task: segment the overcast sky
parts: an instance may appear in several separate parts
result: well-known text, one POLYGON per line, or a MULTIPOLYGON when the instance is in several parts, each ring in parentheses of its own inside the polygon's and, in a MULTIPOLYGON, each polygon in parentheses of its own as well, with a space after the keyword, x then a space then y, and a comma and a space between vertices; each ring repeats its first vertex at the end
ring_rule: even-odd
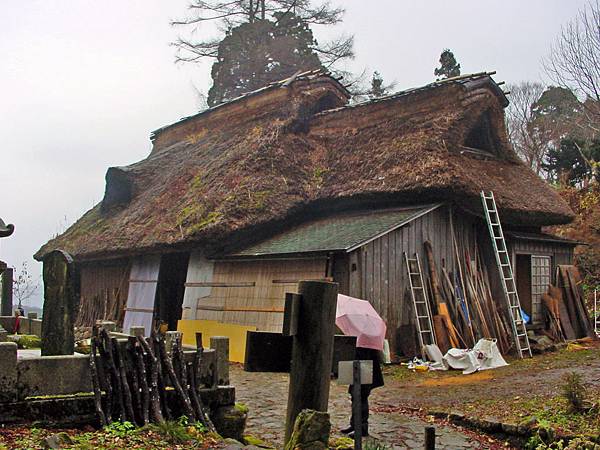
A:
MULTIPOLYGON (((31 256, 42 244, 72 223, 103 197, 105 171, 110 166, 125 165, 144 158, 150 150, 149 134, 153 130, 195 112, 198 107, 194 87, 206 92, 210 86, 210 62, 194 67, 174 65, 174 49, 169 45, 181 31, 169 27, 169 20, 184 16, 187 0, 0 0, 0 218, 17 226, 14 236, 0 240, 0 259, 17 268, 26 260, 36 278, 42 267, 31 256)), ((496 81, 544 80, 540 62, 563 23, 573 18, 585 0, 453 0, 379 0, 367 2, 363 0, 331 1, 346 7, 345 21, 334 30, 315 29, 317 39, 344 32, 355 35, 356 60, 351 64, 354 70, 378 70, 387 82, 396 80, 398 90, 431 82, 441 49, 451 48, 461 64, 463 73, 497 70, 496 81)))

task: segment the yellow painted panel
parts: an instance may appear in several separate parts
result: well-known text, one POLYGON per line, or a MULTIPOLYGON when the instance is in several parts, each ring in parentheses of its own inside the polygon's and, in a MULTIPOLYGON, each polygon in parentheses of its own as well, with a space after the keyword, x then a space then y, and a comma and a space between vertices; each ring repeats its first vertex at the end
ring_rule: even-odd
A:
POLYGON ((258 329, 253 326, 244 326, 224 323, 208 320, 179 320, 177 330, 183 332, 183 343, 187 345, 191 345, 195 346, 195 332, 201 332, 204 346, 208 347, 211 336, 225 336, 229 337, 229 355, 230 361, 237 362, 244 362, 246 343, 246 337, 247 331, 255 331, 258 329))

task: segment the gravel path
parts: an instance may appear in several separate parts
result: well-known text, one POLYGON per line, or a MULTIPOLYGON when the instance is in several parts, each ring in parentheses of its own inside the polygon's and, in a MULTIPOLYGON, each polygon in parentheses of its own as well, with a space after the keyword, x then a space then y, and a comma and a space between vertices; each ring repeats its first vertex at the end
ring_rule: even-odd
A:
MULTIPOLYGON (((284 428, 288 386, 288 375, 276 373, 258 373, 244 372, 240 365, 231 365, 230 381, 236 388, 236 400, 249 406, 249 414, 246 432, 272 444, 277 448, 282 448, 283 432, 284 428)), ((386 387, 374 390, 370 397, 371 403, 370 432, 373 437, 385 443, 393 450, 423 448, 425 421, 415 417, 398 412, 396 399, 402 394, 398 384, 386 381, 386 387)), ((457 450, 466 449, 484 449, 489 448, 473 438, 473 434, 453 427, 437 425, 437 449, 457 450)), ((339 435, 339 429, 347 426, 351 404, 347 392, 347 386, 340 386, 332 382, 331 386, 329 407, 334 435, 339 435)))

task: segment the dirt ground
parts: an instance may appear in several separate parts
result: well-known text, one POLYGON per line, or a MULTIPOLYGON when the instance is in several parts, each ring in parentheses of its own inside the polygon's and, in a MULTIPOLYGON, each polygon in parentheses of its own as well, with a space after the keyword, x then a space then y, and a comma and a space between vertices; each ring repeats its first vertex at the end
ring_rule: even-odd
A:
POLYGON ((400 366, 386 368, 386 376, 394 387, 381 396, 390 402, 394 398, 398 405, 432 411, 458 412, 468 416, 479 418, 487 417, 493 420, 516 424, 523 423, 533 418, 568 434, 600 433, 600 418, 596 415, 571 414, 566 401, 562 395, 566 374, 573 372, 580 374, 587 389, 587 399, 597 402, 600 397, 600 343, 596 341, 581 345, 571 344, 560 351, 536 356, 532 359, 508 360, 510 366, 463 376, 459 371, 417 373, 400 366))

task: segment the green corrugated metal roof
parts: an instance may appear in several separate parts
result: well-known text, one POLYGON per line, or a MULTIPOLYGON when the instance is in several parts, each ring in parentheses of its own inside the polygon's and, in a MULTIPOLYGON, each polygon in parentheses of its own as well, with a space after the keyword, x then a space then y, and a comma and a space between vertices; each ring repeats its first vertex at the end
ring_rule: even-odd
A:
POLYGON ((434 209, 439 205, 419 207, 355 212, 310 221, 285 231, 273 237, 228 256, 256 256, 290 254, 314 252, 346 251, 381 235, 418 217, 434 209))

